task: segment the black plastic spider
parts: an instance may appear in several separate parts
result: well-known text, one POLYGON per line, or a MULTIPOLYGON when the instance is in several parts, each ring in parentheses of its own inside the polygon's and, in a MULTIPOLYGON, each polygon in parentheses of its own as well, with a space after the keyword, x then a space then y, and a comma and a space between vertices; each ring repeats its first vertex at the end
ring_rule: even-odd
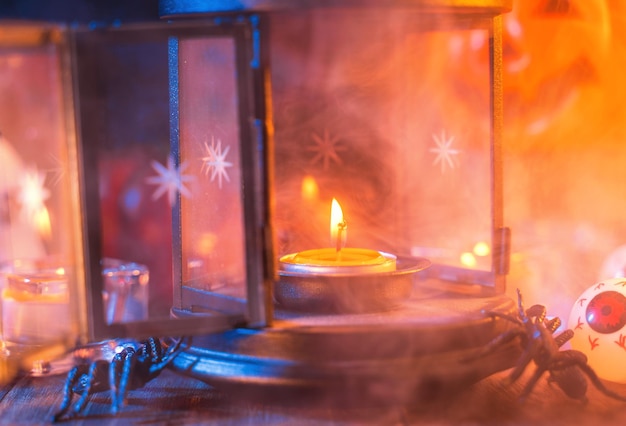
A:
POLYGON ((166 350, 157 337, 151 337, 136 348, 136 346, 131 344, 126 345, 121 351, 115 354, 110 362, 100 359, 89 364, 80 364, 73 367, 68 374, 64 389, 64 397, 58 412, 53 416, 53 421, 59 421, 65 414, 69 418, 80 413, 85 407, 88 398, 91 394, 111 389, 111 412, 115 415, 124 404, 127 391, 139 388, 158 376, 161 372, 183 349, 183 338, 179 339, 166 350), (71 405, 74 393, 81 396, 70 410, 71 405))
POLYGON ((518 289, 518 317, 496 312, 486 312, 489 316, 502 318, 513 323, 516 327, 496 337, 470 359, 476 359, 494 351, 501 346, 519 337, 523 352, 513 369, 508 377, 508 384, 515 382, 523 373, 530 362, 534 361, 536 368, 533 374, 525 386, 520 396, 522 401, 530 394, 540 378, 545 372, 549 372, 549 383, 556 383, 566 395, 574 399, 585 401, 588 384, 585 375, 589 378, 596 388, 604 394, 617 400, 626 401, 625 397, 606 388, 595 372, 587 363, 587 358, 585 354, 576 350, 560 350, 560 347, 573 337, 574 332, 568 329, 556 336, 552 334, 561 326, 561 320, 557 317, 550 320, 546 319, 546 308, 542 305, 533 305, 528 310, 524 309, 520 290, 518 289))

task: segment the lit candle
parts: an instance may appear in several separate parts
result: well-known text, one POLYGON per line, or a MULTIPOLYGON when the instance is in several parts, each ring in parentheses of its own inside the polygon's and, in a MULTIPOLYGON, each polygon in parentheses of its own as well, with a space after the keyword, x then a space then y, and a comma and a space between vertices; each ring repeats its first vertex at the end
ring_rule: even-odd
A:
POLYGON ((63 268, 36 270, 26 272, 20 271, 7 274, 6 279, 6 287, 3 291, 2 296, 3 333, 4 339, 10 342, 28 345, 35 345, 45 343, 70 333, 72 325, 70 319, 69 298, 67 286, 67 276, 63 268))
POLYGON ((369 249, 344 247, 347 240, 347 223, 343 215, 342 208, 334 197, 331 205, 330 224, 331 247, 307 250, 296 253, 286 255, 280 258, 280 263, 282 270, 289 272, 312 274, 331 274, 352 275, 396 271, 396 256, 369 249))
POLYGON ((336 252, 339 257, 341 255, 340 251, 345 245, 347 238, 347 223, 344 218, 342 209, 340 205, 334 197, 331 203, 330 226, 331 246, 334 242, 336 248, 336 252))

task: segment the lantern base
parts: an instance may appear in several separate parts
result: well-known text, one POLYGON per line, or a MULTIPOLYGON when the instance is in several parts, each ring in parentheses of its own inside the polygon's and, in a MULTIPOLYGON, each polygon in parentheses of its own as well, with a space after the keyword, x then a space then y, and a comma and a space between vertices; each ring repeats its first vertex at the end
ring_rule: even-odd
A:
POLYGON ((340 274, 336 273, 312 274, 279 270, 279 280, 275 283, 274 296, 278 304, 278 308, 301 312, 313 312, 331 314, 363 313, 388 310, 400 305, 412 295, 413 291, 414 275, 430 266, 431 262, 428 259, 402 256, 393 256, 383 252, 386 258, 393 257, 396 267, 393 271, 364 274, 340 274))
POLYGON ((448 395, 496 372, 513 366, 522 351, 516 341, 486 356, 472 360, 469 356, 512 326, 508 321, 484 316, 485 311, 516 315, 516 305, 510 298, 501 295, 481 298, 446 296, 420 300, 411 299, 402 307, 389 312, 347 315, 296 315, 279 312, 272 327, 259 330, 237 329, 222 333, 194 337, 192 345, 174 359, 171 367, 178 372, 201 380, 237 397, 272 403, 328 404, 345 406, 354 404, 423 402, 448 395))

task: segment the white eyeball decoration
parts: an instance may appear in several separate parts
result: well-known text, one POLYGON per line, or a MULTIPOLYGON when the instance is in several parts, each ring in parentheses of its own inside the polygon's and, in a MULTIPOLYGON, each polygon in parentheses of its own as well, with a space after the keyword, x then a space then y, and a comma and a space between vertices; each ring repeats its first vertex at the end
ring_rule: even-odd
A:
POLYGON ((582 293, 571 310, 568 327, 574 331, 574 337, 570 340, 572 348, 580 351, 587 355, 589 364, 602 379, 620 383, 626 383, 626 278, 610 278, 595 284, 582 293))

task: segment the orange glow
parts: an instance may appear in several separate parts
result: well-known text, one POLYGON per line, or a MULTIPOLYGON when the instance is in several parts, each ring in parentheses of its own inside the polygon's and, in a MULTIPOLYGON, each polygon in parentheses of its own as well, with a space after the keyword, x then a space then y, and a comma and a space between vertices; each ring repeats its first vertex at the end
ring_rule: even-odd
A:
POLYGON ((477 256, 484 257, 489 255, 490 253, 490 249, 489 245, 485 242, 480 242, 476 243, 473 249, 473 254, 477 256))
POLYGON ((313 201, 317 199, 319 192, 319 188, 317 182, 312 176, 308 175, 303 178, 302 183, 301 189, 302 199, 308 201, 313 201))
POLYGON ((34 213, 33 220, 36 228, 42 238, 46 239, 50 238, 51 234, 51 227, 49 214, 48 210, 45 206, 41 206, 41 208, 34 213))
POLYGON ((338 250, 342 248, 345 244, 347 239, 347 225, 345 221, 341 207, 337 200, 333 197, 331 205, 330 230, 331 242, 333 246, 337 246, 338 250))
POLYGON ((217 237, 214 233, 206 232, 208 233, 203 233, 200 237, 196 247, 197 252, 201 255, 208 256, 214 251, 217 244, 217 237))
POLYGON ((477 265, 477 261, 473 253, 467 252, 463 252, 460 257, 460 261, 463 266, 469 267, 471 268, 476 266, 477 265))

